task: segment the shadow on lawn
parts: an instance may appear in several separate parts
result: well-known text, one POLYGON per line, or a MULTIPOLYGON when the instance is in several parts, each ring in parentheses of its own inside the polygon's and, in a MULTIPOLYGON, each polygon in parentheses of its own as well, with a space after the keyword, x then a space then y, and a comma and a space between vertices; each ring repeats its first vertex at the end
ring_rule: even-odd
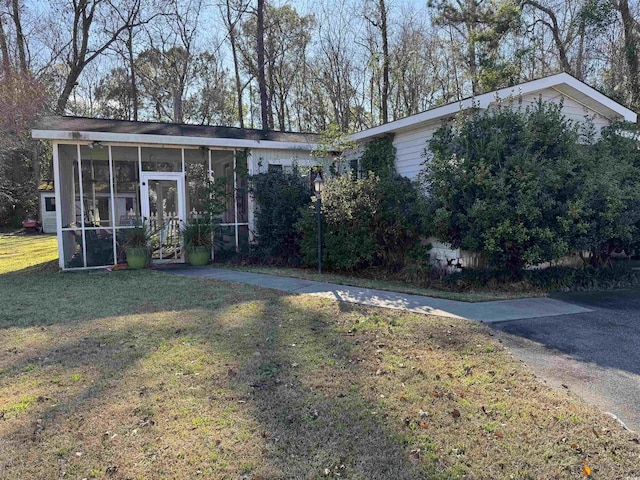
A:
POLYGON ((4 273, 0 273, 0 277, 19 277, 25 275, 30 276, 36 274, 51 273, 55 273, 59 272, 59 268, 58 259, 48 261, 32 265, 31 265, 22 269, 8 272, 4 273))
MULTIPOLYGON (((145 401, 141 394, 129 392, 132 374, 149 385, 146 395, 155 395, 161 403, 171 402, 164 390, 173 373, 168 366, 154 373, 139 370, 142 363, 157 354, 162 345, 190 342, 206 346, 211 358, 221 356, 238 370, 230 369, 228 376, 192 377, 202 391, 197 398, 205 412, 213 391, 222 388, 235 392, 235 398, 242 398, 247 413, 262 426, 266 447, 249 478, 314 478, 338 474, 344 478, 438 478, 434 465, 423 464, 410 457, 408 441, 404 441, 399 426, 392 426, 372 392, 363 390, 362 377, 374 374, 362 369, 354 356, 353 342, 339 331, 326 302, 314 299, 309 306, 274 292, 260 295, 265 308, 254 315, 237 316, 235 326, 228 323, 234 319, 233 308, 257 296, 246 293, 239 296, 223 295, 207 309, 176 308, 178 312, 157 325, 150 319, 128 324, 122 319, 118 328, 110 328, 98 319, 89 334, 31 352, 12 365, 4 365, 3 382, 18 380, 29 365, 41 367, 52 365, 68 370, 84 367, 98 369, 96 378, 63 401, 41 408, 37 415, 41 423, 24 422, 4 438, 22 439, 22 449, 29 450, 38 458, 41 435, 54 436, 46 441, 55 443, 56 430, 69 430, 70 419, 91 419, 109 415, 107 402, 120 398, 132 412, 139 410, 145 401), (165 374, 166 378, 148 378, 165 374)), ((176 460, 172 456, 159 471, 150 466, 147 475, 171 475, 176 460)), ((133 455, 132 451, 101 453, 103 458, 133 455)), ((236 461, 242 460, 243 446, 240 442, 235 448, 236 461)), ((93 320, 85 318, 76 320, 73 329, 93 320)), ((149 426, 149 436, 159 435, 158 426, 149 426)), ((84 440, 81 433, 75 439, 80 449, 84 440)), ((156 313, 162 316, 169 312, 158 307, 156 313)), ((206 434, 212 439, 221 432, 212 431, 206 434)), ((352 307, 341 305, 340 310, 348 312, 352 307)), ((209 288, 217 282, 204 282, 209 288)), ((169 449, 161 455, 176 453, 169 449)))
POLYGON ((363 371, 354 356, 352 343, 336 330, 331 317, 322 313, 309 314, 305 309, 295 306, 284 296, 268 306, 263 318, 258 321, 260 343, 255 346, 260 353, 257 360, 246 362, 236 380, 252 388, 251 397, 255 415, 269 433, 269 453, 277 472, 287 478, 315 478, 337 474, 346 478, 378 479, 396 479, 436 478, 433 466, 426 466, 409 459, 409 444, 404 442, 400 433, 390 426, 381 406, 371 399, 372 393, 362 391, 359 380, 363 376, 372 376, 375 372, 363 371), (285 313, 283 319, 274 314, 274 309, 285 313))
POLYGON ((255 297, 255 287, 238 285, 231 290, 226 282, 184 278, 147 270, 108 272, 104 271, 43 273, 36 275, 0 275, 0 289, 3 307, 0 311, 0 329, 56 325, 68 325, 93 319, 162 311, 177 311, 197 308, 214 309, 255 297))

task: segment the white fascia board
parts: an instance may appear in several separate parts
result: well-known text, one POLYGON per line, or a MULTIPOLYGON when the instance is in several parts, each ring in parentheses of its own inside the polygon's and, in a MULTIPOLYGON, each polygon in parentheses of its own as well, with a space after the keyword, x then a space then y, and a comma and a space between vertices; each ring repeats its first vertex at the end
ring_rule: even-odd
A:
POLYGON ((67 141, 80 143, 87 142, 122 143, 145 145, 168 145, 202 147, 261 148, 268 149, 311 150, 317 149, 317 144, 298 142, 282 142, 274 141, 200 137, 118 133, 50 130, 32 130, 32 138, 57 141, 67 141))
POLYGON ((611 99, 567 73, 561 73, 555 75, 498 90, 432 109, 428 111, 365 130, 351 135, 351 139, 360 140, 413 127, 417 125, 449 116, 472 107, 486 109, 490 104, 500 100, 527 94, 564 84, 569 86, 589 96, 599 103, 613 111, 628 121, 636 123, 637 119, 637 114, 611 99))
POLYGON ((622 117, 625 121, 635 123, 637 122, 637 113, 636 113, 596 90, 568 74, 559 74, 565 76, 566 80, 560 83, 565 83, 571 87, 594 99, 594 100, 622 117))
POLYGON ((408 128, 424 123, 444 117, 452 115, 472 107, 485 108, 488 104, 484 105, 479 101, 481 97, 476 97, 449 104, 429 110, 425 112, 408 117, 403 118, 386 124, 371 128, 351 135, 351 140, 360 140, 375 136, 408 128))

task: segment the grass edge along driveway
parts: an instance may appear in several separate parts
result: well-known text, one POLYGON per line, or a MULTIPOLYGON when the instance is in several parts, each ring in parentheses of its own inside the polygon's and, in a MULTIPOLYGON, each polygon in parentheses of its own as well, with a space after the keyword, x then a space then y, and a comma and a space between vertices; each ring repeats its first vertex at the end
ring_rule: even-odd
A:
POLYGON ((297 268, 253 265, 239 265, 224 263, 211 265, 217 268, 288 277, 367 288, 446 299, 471 303, 547 296, 547 292, 534 289, 526 291, 513 291, 513 292, 497 290, 459 292, 442 289, 422 287, 394 280, 362 277, 333 273, 318 273, 314 270, 306 268, 297 268))

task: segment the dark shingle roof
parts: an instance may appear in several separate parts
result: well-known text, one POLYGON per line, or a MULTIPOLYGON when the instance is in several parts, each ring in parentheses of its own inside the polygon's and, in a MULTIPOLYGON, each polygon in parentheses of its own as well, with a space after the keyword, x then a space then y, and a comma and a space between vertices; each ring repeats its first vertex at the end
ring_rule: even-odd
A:
POLYGON ((41 118, 35 129, 41 130, 75 131, 157 135, 214 138, 221 138, 262 141, 317 143, 320 139, 319 135, 310 133, 285 132, 220 126, 206 126, 202 125, 131 121, 79 117, 63 116, 47 116, 41 118))

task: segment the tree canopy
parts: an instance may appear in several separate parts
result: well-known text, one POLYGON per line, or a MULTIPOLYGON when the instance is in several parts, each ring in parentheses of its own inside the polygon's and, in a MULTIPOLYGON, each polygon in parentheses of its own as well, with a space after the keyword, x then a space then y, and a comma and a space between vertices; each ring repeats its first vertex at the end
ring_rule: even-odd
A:
MULTIPOLYGON (((26 134, 37 115, 54 112, 83 116, 241 126, 255 128, 321 132, 334 124, 344 133, 370 127, 476 94, 566 70, 632 109, 640 109, 639 6, 635 0, 432 0, 424 4, 378 0, 296 2, 282 3, 266 0, 56 0, 47 1, 0 0, 0 101, 8 101, 2 120, 5 150, 26 145, 26 134)), ((35 186, 49 171, 39 158, 30 158, 28 168, 35 186)), ((12 168, 5 159, 2 169, 12 168)))

